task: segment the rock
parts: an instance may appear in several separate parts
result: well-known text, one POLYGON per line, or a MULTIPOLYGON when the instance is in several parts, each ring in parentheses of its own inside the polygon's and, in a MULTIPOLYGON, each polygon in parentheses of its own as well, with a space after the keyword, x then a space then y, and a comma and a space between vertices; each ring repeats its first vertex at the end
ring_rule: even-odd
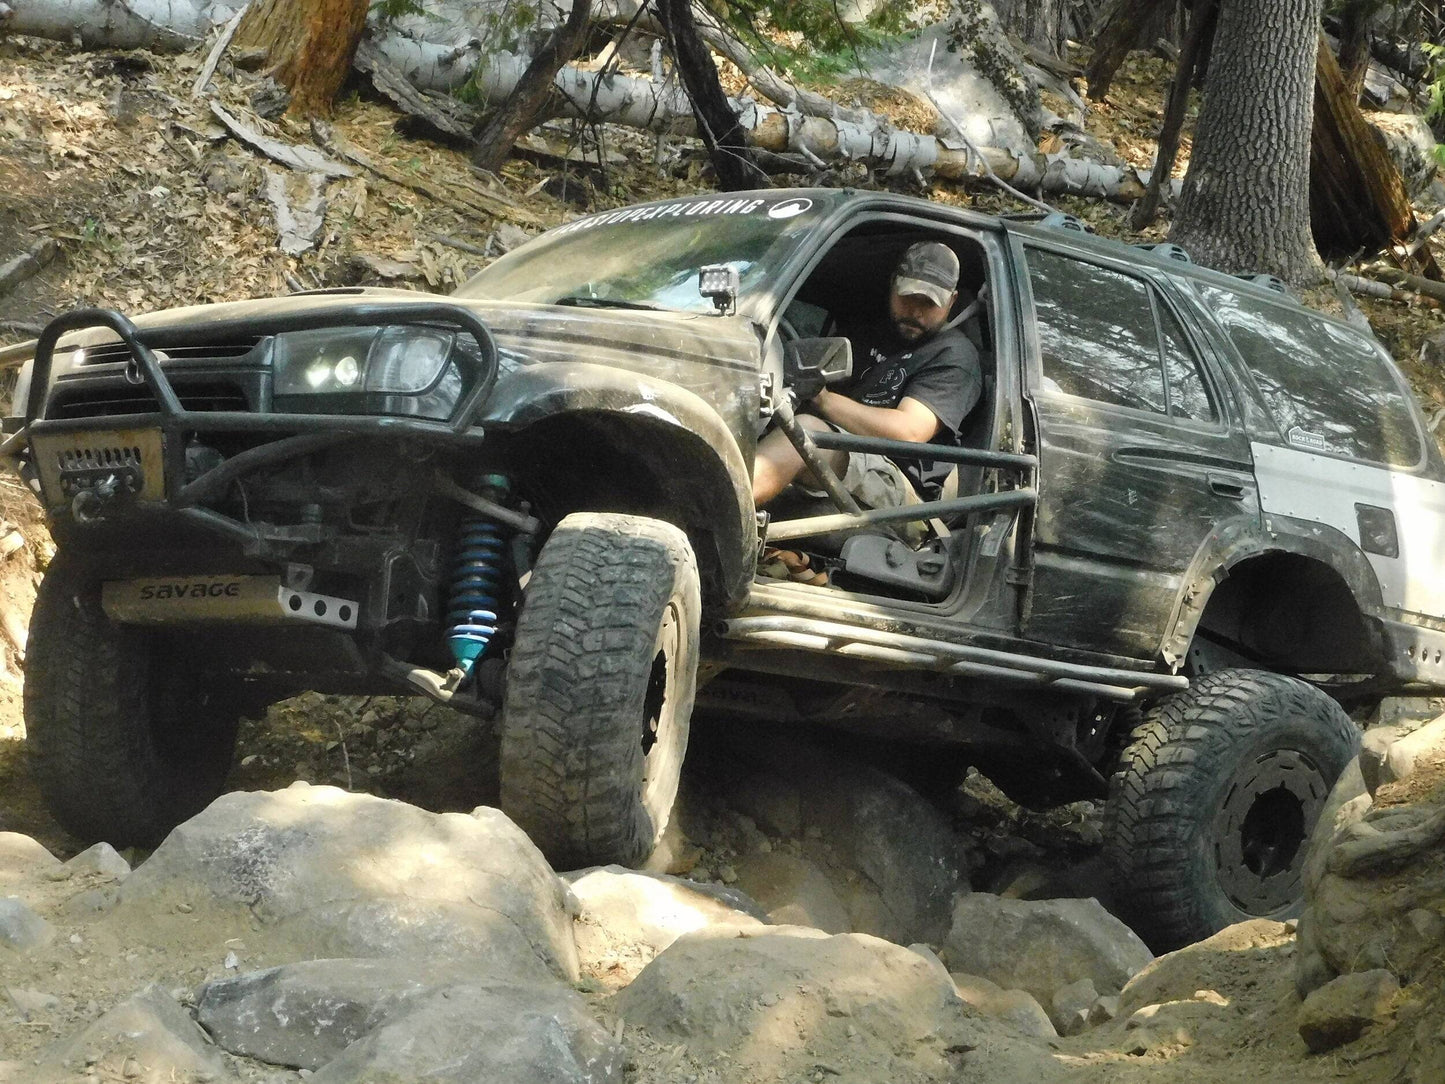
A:
POLYGON ((852 920, 828 877, 810 860, 780 852, 752 854, 738 862, 738 885, 764 908, 770 921, 777 924, 813 927, 834 934, 852 932, 852 920))
POLYGON ((1091 1025, 1091 1011, 1100 998, 1091 980, 1085 977, 1056 990, 1050 1001, 1048 1016, 1059 1035, 1069 1036, 1080 1033, 1091 1025))
POLYGON ((964 1002, 983 1014, 996 1019, 1022 1034, 1045 1039, 1057 1038, 1059 1033, 1050 1020, 1049 1015, 1032 995, 1020 989, 1005 990, 989 979, 963 973, 953 973, 951 977, 957 994, 964 1002))
POLYGON ((1190 1000, 1201 990, 1214 990, 1220 998, 1244 999, 1256 985, 1258 976, 1278 971, 1293 945, 1293 938, 1285 924, 1267 919, 1255 919, 1226 928, 1207 939, 1159 957, 1132 978, 1121 993, 1116 1009, 1127 1016, 1145 1005, 1190 1000))
POLYGON ((1366 730, 1363 736, 1358 761, 1364 784, 1372 797, 1380 785, 1388 780, 1383 779, 1385 759, 1390 746, 1408 732, 1407 726, 1397 725, 1373 726, 1366 730))
POLYGON ((757 904, 733 889, 697 884, 666 875, 639 873, 615 865, 580 872, 570 884, 581 905, 575 930, 580 959, 595 969, 600 961, 613 960, 618 979, 626 982, 681 935, 705 928, 756 929, 765 925, 766 915, 757 904), (627 959, 637 962, 628 968, 627 959))
POLYGON ((32 1014, 47 1012, 59 1007, 60 999, 56 996, 38 991, 23 988, 7 987, 3 991, 10 1002, 23 1018, 28 1020, 32 1014))
POLYGON ((501 252, 506 253, 530 240, 533 235, 524 228, 512 223, 502 223, 496 230, 496 242, 501 252))
POLYGON ((464 980, 470 965, 440 966, 436 963, 369 959, 332 959, 305 962, 266 969, 204 984, 197 995, 197 1018, 219 1045, 229 1052, 295 1068, 317 1069, 339 1056, 346 1047, 419 998, 433 993, 439 985, 464 980))
POLYGON ((908 950, 918 955, 940 976, 946 978, 951 983, 953 979, 942 960, 930 946, 918 943, 907 946, 908 950))
POLYGON ((411 1084, 422 1079, 431 1084, 474 1084, 479 1081, 504 1081, 508 1084, 606 1084, 623 1079, 623 1052, 609 1034, 594 1021, 580 995, 555 982, 550 985, 516 985, 504 983, 470 983, 436 991, 368 1033, 310 1078, 313 1084, 411 1084))
POLYGON ((1118 1015, 1120 1000, 1119 995, 1105 995, 1097 998, 1089 1010, 1089 1026, 1096 1026, 1115 1019, 1118 1015))
POLYGON ((1108 913, 1096 900, 1066 899, 1039 901, 1007 900, 981 893, 961 895, 954 904, 952 927, 943 954, 951 969, 977 974, 1027 991, 1042 1002, 1050 1000, 1057 989, 1087 977, 1099 991, 1115 993, 1155 957, 1128 927, 1108 913))
POLYGON ((1294 964, 1296 990, 1301 998, 1339 973, 1325 960, 1317 942, 1314 919, 1311 915, 1312 901, 1324 876, 1334 840, 1366 815, 1373 805, 1373 787, 1379 785, 1379 773, 1384 753, 1395 738, 1392 728, 1374 728, 1365 734, 1365 747, 1355 761, 1348 766, 1334 785, 1308 842, 1302 874, 1306 897, 1306 908, 1296 925, 1297 949, 1294 964))
POLYGON ((951 1064, 948 1052, 976 1046, 969 1022, 961 1013, 953 985, 916 953, 865 934, 830 935, 800 927, 769 927, 740 937, 709 930, 679 938, 617 996, 616 1011, 631 1024, 639 1024, 660 1042, 683 1043, 696 1058, 729 1058, 731 1075, 742 1080, 756 1068, 788 1081, 811 1076, 816 1059, 809 1051, 870 1049, 880 1057, 877 1079, 912 1079, 911 1073, 946 1070, 951 1064))
POLYGON ((804 834, 820 841, 808 851, 815 861, 825 853, 861 876, 855 882, 835 884, 855 931, 869 933, 900 943, 941 941, 948 929, 951 903, 962 879, 961 852, 957 838, 943 815, 909 786, 885 772, 828 755, 824 750, 778 739, 763 748, 770 760, 795 781, 801 798, 804 834))
POLYGON ((1320 1053, 1354 1041, 1372 1024, 1384 1022, 1390 1016, 1393 1002, 1400 989, 1399 982, 1386 970, 1371 970, 1341 976, 1312 992, 1304 1001, 1298 1013, 1298 1032, 1312 1053, 1320 1053))
POLYGON ((16 951, 25 952, 48 943, 54 935, 49 923, 19 899, 12 897, 0 898, 0 947, 16 951))
POLYGON ((137 1073, 126 1074, 127 1062, 145 1067, 151 1080, 223 1081, 236 1079, 213 1046, 209 1045, 201 1029, 175 1000, 157 986, 151 986, 109 1011, 77 1035, 52 1046, 43 1053, 28 1080, 29 1084, 72 1084, 81 1070, 86 1069, 98 1079, 115 1080, 134 1079, 137 1073))
POLYGON ((743 774, 729 791, 729 800, 734 807, 745 813, 764 829, 778 836, 793 837, 801 834, 803 827, 802 800, 798 789, 791 781, 765 771, 743 774))
POLYGON ((227 923, 250 934, 252 922, 259 922, 272 946, 272 959, 325 957, 486 957, 488 973, 538 979, 550 974, 575 982, 579 969, 564 885, 528 838, 498 810, 481 807, 469 814, 435 814, 395 801, 295 783, 278 793, 229 793, 180 827, 120 886, 120 902, 107 921, 124 923, 129 915, 178 913, 192 929, 205 911, 218 927, 227 923))
POLYGON ((122 880, 131 873, 131 865, 109 844, 101 841, 76 855, 64 864, 66 868, 78 873, 86 873, 95 874, 111 880, 122 880))
POLYGON ((42 873, 47 869, 59 867, 61 863, 45 847, 31 837, 15 832, 0 832, 0 889, 42 873))
POLYGON ((1445 758, 1445 716, 1440 716, 1411 733, 1401 737, 1389 745, 1385 753, 1381 775, 1381 784, 1404 780, 1414 774, 1417 766, 1429 759, 1445 758))
POLYGON ((1438 164, 1434 156, 1436 140, 1428 122, 1416 113, 1376 112, 1366 114, 1366 120, 1382 140, 1399 169, 1409 195, 1414 198, 1426 189, 1435 178, 1438 164))
POLYGON ((1189 1046, 1194 1044, 1207 1029, 1228 1018, 1227 1002, 1216 993, 1201 990, 1196 998, 1147 1005, 1135 1010, 1124 1023, 1125 1032, 1140 1031, 1143 1036, 1135 1041, 1142 1042, 1149 1050, 1162 1046, 1189 1046))

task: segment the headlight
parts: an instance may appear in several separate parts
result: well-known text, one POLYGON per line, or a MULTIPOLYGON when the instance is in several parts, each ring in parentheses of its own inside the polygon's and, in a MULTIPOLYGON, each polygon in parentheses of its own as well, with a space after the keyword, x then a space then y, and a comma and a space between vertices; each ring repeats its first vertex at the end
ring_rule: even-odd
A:
POLYGON ((455 339, 454 333, 423 327, 395 326, 383 328, 335 328, 283 333, 275 336, 273 362, 276 395, 306 395, 355 392, 372 392, 390 394, 420 394, 434 384, 447 364, 455 339))

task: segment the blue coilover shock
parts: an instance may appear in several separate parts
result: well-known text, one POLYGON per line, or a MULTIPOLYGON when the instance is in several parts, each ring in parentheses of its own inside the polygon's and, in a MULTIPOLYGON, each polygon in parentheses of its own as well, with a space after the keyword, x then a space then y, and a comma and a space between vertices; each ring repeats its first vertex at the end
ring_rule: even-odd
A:
MULTIPOLYGON (((508 542, 507 532, 503 525, 481 514, 469 513, 460 518, 454 572, 451 582, 448 643, 459 667, 468 674, 496 635, 499 615, 507 588, 505 567, 508 542)), ((481 479, 480 495, 499 503, 504 500, 510 487, 506 475, 488 474, 481 479)))

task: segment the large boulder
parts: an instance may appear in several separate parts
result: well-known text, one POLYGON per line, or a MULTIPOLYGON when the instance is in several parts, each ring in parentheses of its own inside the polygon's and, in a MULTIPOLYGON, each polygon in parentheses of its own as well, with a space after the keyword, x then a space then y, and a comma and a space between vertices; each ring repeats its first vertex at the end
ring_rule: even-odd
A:
POLYGON ((940 941, 948 929, 951 901, 964 875, 959 842, 946 818, 912 788, 888 773, 847 760, 818 747, 756 730, 738 731, 726 766, 729 800, 758 825, 777 827, 784 821, 802 838, 800 855, 812 868, 785 859, 748 861, 738 868, 739 885, 779 920, 796 919, 837 928, 844 921, 833 901, 846 913, 847 928, 901 943, 940 941), (813 872, 821 871, 831 883, 832 894, 823 891, 813 872), (733 775, 742 785, 733 790, 733 775))
POLYGON ((25 1079, 30 1084, 70 1084, 78 1080, 175 1080, 221 1082, 236 1079, 215 1048, 182 1006, 158 987, 152 986, 112 1009, 76 1035, 47 1047, 25 1079))
POLYGON ((314 961, 265 970, 207 984, 200 993, 197 1010, 200 1021, 226 1051, 316 1073, 314 1081, 381 1084, 423 1079, 440 1084, 493 1080, 532 1084, 599 1084, 620 1078, 621 1055, 610 1035, 595 1022, 579 995, 555 980, 532 984, 476 979, 469 964, 365 959, 314 961))
POLYGON ((1423 192, 1436 179, 1438 163, 1434 155, 1437 142, 1429 123, 1417 113, 1375 112, 1366 115, 1366 119, 1388 151, 1399 169, 1407 191, 1412 198, 1423 192))
POLYGON ((31 837, 18 833, 0 831, 0 889, 5 889, 58 868, 62 864, 45 847, 31 837))
POLYGON ((119 903, 108 919, 124 926, 132 913, 178 913, 207 931, 240 927, 249 942, 267 942, 272 959, 311 957, 482 957, 491 976, 578 978, 578 964, 565 886, 524 833, 495 809, 479 808, 471 814, 433 814, 404 803, 297 783, 281 792, 230 793, 178 828, 120 886, 119 903))
POLYGON ((760 929, 766 922, 757 905, 738 892, 713 886, 700 886, 673 876, 635 872, 616 866, 594 868, 569 875, 570 885, 581 906, 574 929, 582 968, 607 985, 623 985, 680 936, 702 929, 717 927, 736 930, 760 929))
POLYGON ((6 950, 23 952, 38 948, 48 943, 55 934, 50 924, 20 899, 12 897, 0 898, 0 953, 6 950))
POLYGON ((943 952, 950 969, 986 977, 1002 986, 1025 989, 1042 1004, 1050 1004, 1056 990, 1082 979, 1090 979, 1099 993, 1115 993, 1155 958, 1140 938, 1093 899, 1019 900, 976 893, 960 895, 954 905, 951 929, 943 952))
POLYGON ((734 1078, 811 1079, 830 1059, 826 1051, 846 1051, 848 1064, 860 1079, 909 1080, 956 1071, 990 1036, 983 1021, 969 1015, 946 976, 918 953, 864 934, 830 935, 804 927, 770 927, 745 935, 706 931, 681 937, 616 997, 616 1012, 661 1042, 686 1045, 692 1055, 711 1061, 726 1058, 734 1078))
POLYGON ((613 1037, 593 1019, 580 995, 558 983, 523 986, 505 983, 473 983, 441 989, 368 1033, 310 1078, 313 1084, 458 1084, 493 1081, 515 1084, 606 1084, 623 1080, 623 1053, 613 1037))
POLYGON ((1319 1053, 1356 1040, 1372 1025, 1384 1023, 1391 1017, 1400 987, 1394 976, 1386 970, 1372 970, 1341 976, 1313 991, 1302 1003, 1298 1016, 1298 1032, 1312 1053, 1319 1053))
POLYGON ((779 851, 749 855, 737 863, 739 884, 766 909, 769 920, 777 924, 815 927, 828 933, 852 933, 852 919, 832 882, 822 869, 806 858, 779 851))

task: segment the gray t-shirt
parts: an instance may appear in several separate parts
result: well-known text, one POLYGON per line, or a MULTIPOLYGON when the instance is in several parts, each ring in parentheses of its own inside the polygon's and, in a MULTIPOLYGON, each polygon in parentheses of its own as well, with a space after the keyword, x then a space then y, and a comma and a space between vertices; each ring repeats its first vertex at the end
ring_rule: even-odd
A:
MULTIPOLYGON (((864 405, 893 408, 904 398, 913 398, 930 408, 941 424, 931 443, 953 447, 959 446, 962 423, 980 402, 983 383, 978 351, 966 335, 956 329, 944 330, 925 340, 906 343, 897 335, 890 322, 854 335, 856 376, 840 391, 864 405)), ((937 499, 953 464, 931 460, 899 459, 899 465, 925 500, 937 499)))

